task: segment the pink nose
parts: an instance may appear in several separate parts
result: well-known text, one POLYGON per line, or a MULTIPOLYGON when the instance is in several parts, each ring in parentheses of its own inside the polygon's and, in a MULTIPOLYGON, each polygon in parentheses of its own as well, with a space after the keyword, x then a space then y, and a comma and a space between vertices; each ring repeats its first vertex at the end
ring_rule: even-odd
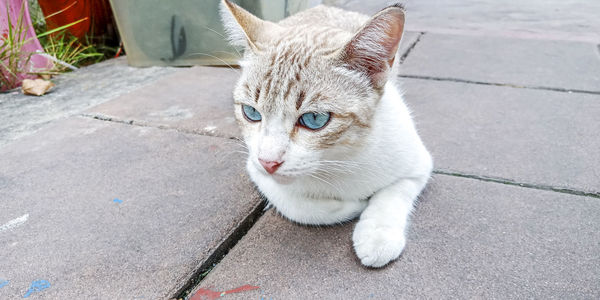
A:
POLYGON ((276 161, 267 161, 260 159, 259 160, 260 163, 269 174, 274 174, 272 173, 276 172, 279 167, 283 162, 283 161, 278 162, 276 161))

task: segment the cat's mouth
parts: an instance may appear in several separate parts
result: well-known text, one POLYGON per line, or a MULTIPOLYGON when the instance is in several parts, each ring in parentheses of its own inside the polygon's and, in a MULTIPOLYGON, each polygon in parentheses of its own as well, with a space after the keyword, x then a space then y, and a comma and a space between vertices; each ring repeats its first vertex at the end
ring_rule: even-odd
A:
POLYGON ((291 170, 281 169, 271 174, 266 171, 263 167, 256 164, 253 165, 258 171, 259 173, 268 178, 270 177, 275 181, 280 184, 289 184, 293 182, 297 179, 304 176, 303 172, 300 172, 296 170, 291 170))

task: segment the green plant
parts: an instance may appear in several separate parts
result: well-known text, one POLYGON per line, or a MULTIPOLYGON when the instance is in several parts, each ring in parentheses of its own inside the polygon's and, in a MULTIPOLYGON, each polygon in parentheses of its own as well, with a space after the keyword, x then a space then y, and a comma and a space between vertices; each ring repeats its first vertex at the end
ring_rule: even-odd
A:
POLYGON ((46 24, 44 15, 42 10, 37 0, 28 0, 30 16, 31 22, 34 28, 34 30, 37 34, 42 33, 46 31, 46 24))
POLYGON ((82 44, 76 37, 72 36, 65 32, 63 32, 57 35, 49 36, 44 39, 42 43, 44 50, 48 55, 52 56, 56 63, 50 73, 61 73, 77 67, 98 62, 105 56, 97 50, 93 44, 82 44))

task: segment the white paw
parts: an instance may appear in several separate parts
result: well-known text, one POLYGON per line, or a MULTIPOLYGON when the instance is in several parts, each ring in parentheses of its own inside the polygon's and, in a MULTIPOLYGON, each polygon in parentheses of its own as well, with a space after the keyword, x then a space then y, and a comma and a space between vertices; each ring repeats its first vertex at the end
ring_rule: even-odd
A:
POLYGON ((371 267, 381 267, 387 264, 391 261, 399 257, 405 247, 406 241, 403 228, 397 228, 382 224, 373 219, 365 219, 359 221, 356 226, 353 233, 353 243, 355 252, 363 265, 371 267))

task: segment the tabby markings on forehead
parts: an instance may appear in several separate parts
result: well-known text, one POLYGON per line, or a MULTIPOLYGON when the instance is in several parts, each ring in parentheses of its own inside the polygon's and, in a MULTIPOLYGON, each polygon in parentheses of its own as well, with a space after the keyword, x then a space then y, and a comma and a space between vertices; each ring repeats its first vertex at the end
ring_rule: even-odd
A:
POLYGON ((303 91, 301 91, 296 101, 296 109, 299 110, 305 98, 305 92, 303 91))
MULTIPOLYGON (((286 99, 288 98, 293 86, 295 85, 296 81, 292 80, 289 80, 288 83, 288 85, 284 95, 284 99, 286 99)), ((298 77, 298 74, 297 75, 298 77)))
POLYGON ((271 89, 272 79, 273 81, 273 76, 271 76, 271 71, 269 71, 265 77, 266 81, 265 82, 265 90, 264 88, 265 97, 268 97, 271 89))
POLYGON ((255 98, 255 102, 258 103, 260 95, 260 87, 257 87, 255 91, 255 95, 254 93, 255 98))
MULTIPOLYGON (((325 99, 325 97, 319 92, 316 93, 316 94, 311 97, 310 98, 307 102, 307 103, 309 106, 317 101, 319 101, 325 99)), ((299 105, 297 108, 299 109, 299 105)))

